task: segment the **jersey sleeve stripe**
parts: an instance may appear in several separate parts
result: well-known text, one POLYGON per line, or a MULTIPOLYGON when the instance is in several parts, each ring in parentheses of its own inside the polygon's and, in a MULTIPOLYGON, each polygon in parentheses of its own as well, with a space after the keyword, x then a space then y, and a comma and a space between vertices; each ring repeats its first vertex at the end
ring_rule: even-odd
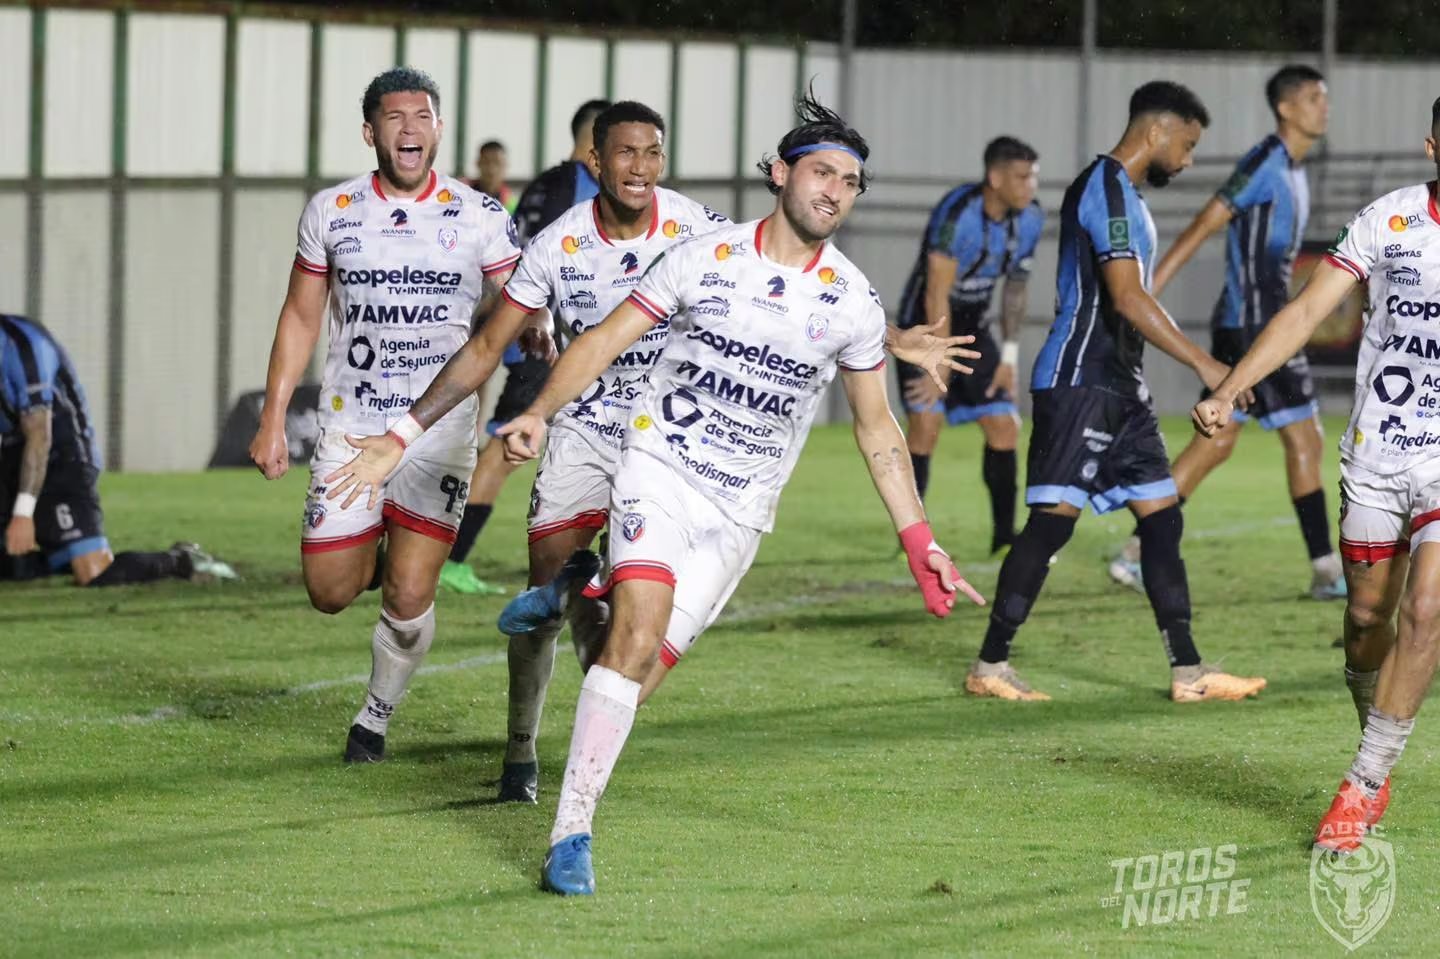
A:
POLYGON ((502 297, 508 302, 526 313, 532 313, 540 309, 540 306, 532 306, 524 303, 511 294, 507 285, 501 292, 502 297))
POLYGON ((653 319, 657 324, 669 318, 668 313, 649 301, 637 290, 631 293, 628 299, 653 319))
POLYGON ((482 273, 487 276, 513 268, 515 264, 519 262, 522 255, 518 252, 509 257, 490 265, 482 265, 482 273))
POLYGON ((870 367, 852 367, 842 363, 838 364, 842 369, 853 372, 866 372, 879 370, 885 367, 886 363, 886 359, 882 357, 878 363, 870 367))
POLYGON ((294 267, 299 270, 308 274, 314 275, 325 276, 329 274, 328 266, 315 264, 309 261, 297 254, 294 261, 294 267))
POLYGON ((1331 264, 1347 271, 1358 281, 1364 283, 1367 279, 1367 274, 1360 267, 1339 254, 1333 251, 1326 253, 1325 260, 1331 264))

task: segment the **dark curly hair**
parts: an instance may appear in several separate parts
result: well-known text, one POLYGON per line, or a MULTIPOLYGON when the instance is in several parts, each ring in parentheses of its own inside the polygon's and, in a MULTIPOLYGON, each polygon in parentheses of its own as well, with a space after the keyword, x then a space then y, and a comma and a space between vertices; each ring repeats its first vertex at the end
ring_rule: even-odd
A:
POLYGON ((440 94, 436 82, 424 71, 408 67, 395 67, 376 76, 369 84, 362 99, 362 110, 365 121, 373 123, 383 96, 391 93, 418 92, 428 94, 438 116, 440 108, 440 94))
POLYGON ((812 87, 796 101, 796 111, 801 123, 782 137, 774 154, 765 154, 757 165, 771 194, 778 195, 782 190, 773 180, 770 169, 777 158, 792 167, 804 154, 804 148, 823 143, 832 143, 846 148, 861 159, 861 193, 868 189, 870 176, 864 165, 870 151, 865 138, 834 111, 822 105, 815 97, 812 87))

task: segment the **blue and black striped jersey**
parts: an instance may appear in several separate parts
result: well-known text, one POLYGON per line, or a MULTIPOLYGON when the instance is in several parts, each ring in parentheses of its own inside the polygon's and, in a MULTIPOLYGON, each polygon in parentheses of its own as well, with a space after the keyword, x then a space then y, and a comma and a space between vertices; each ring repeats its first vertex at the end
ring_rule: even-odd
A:
POLYGON ((0 314, 0 448, 8 452, 23 445, 24 438, 20 428, 20 415, 37 407, 50 407, 52 412, 50 462, 86 462, 99 467, 100 461, 90 415, 83 390, 73 365, 58 342, 42 326, 22 317, 0 314))
POLYGON ((1129 395, 1143 392, 1143 338, 1114 307, 1100 269, 1105 263, 1121 258, 1137 259, 1145 286, 1150 287, 1157 243, 1154 224, 1145 201, 1118 160, 1103 154, 1081 173, 1066 191, 1062 205, 1055 322, 1032 370, 1032 392, 1062 386, 1098 386, 1129 395))

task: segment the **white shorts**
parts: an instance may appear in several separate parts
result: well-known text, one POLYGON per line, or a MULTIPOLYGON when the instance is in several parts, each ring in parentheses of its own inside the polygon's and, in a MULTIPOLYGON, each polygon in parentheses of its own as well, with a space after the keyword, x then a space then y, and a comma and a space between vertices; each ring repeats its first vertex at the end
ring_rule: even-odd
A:
POLYGON ((714 622, 753 561, 763 532, 736 524, 666 463, 637 449, 624 451, 614 482, 610 515, 609 560, 610 584, 640 578, 667 583, 675 589, 671 619, 659 655, 664 664, 673 667, 704 630, 714 622))
POLYGON ((529 543, 568 529, 600 529, 605 525, 609 512, 614 461, 573 431, 561 428, 550 432, 533 485, 528 523, 529 543))
POLYGON ((1405 471, 1392 474, 1380 474, 1354 464, 1341 462, 1341 502, 1340 547, 1342 555, 1347 560, 1372 564, 1409 552, 1424 542, 1440 540, 1440 488, 1440 460, 1430 460, 1405 471))
POLYGON ((363 494, 347 509, 341 509, 342 498, 327 501, 324 477, 351 460, 359 452, 346 441, 343 431, 323 430, 312 457, 310 486, 302 524, 301 553, 315 553, 345 549, 378 539, 391 525, 401 527, 452 544, 464 509, 477 455, 473 435, 458 444, 456 436, 429 432, 406 450, 399 467, 385 483, 376 506, 372 510, 363 494))

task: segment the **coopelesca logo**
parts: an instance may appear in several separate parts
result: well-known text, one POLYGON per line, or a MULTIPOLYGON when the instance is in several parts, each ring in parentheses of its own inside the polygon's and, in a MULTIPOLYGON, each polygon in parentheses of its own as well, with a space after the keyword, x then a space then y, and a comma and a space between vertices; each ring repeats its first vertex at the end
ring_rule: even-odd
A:
POLYGON ((1396 867, 1393 844, 1383 838, 1382 826, 1372 827, 1357 849, 1349 855, 1339 856, 1317 846, 1312 852, 1310 875, 1310 894, 1312 909, 1321 926, 1348 951, 1354 951, 1373 939, 1388 921, 1393 910, 1396 896, 1396 867))

